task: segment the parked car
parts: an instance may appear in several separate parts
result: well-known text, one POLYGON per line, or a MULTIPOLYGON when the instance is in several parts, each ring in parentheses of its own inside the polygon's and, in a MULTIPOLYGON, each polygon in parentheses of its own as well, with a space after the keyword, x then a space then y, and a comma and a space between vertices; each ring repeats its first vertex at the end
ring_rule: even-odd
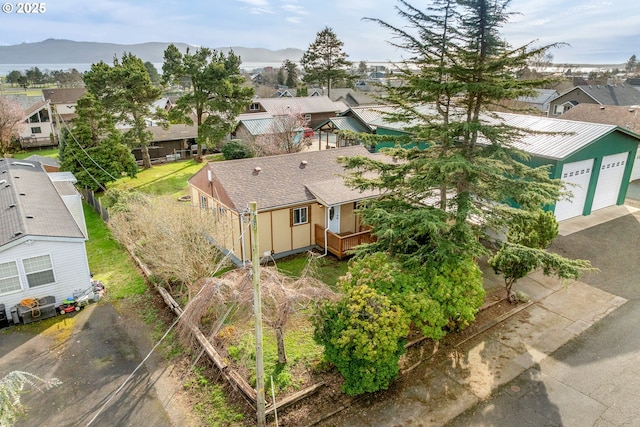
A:
POLYGON ((315 133, 313 129, 308 127, 304 129, 303 133, 303 137, 306 138, 311 138, 315 136, 315 133))

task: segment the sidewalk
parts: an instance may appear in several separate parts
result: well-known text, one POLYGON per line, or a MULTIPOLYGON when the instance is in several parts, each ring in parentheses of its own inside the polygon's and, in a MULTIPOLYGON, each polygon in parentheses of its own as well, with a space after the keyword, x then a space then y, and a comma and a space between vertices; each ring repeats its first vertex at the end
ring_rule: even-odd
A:
MULTIPOLYGON (((515 287, 530 296, 530 303, 515 305, 513 310, 500 318, 496 325, 458 345, 447 356, 446 360, 435 364, 424 363, 399 380, 402 384, 394 389, 394 398, 357 403, 342 413, 339 419, 329 419, 320 424, 330 426, 391 426, 404 425, 441 426, 490 396, 494 389, 509 382, 539 363, 560 347, 627 302, 625 298, 619 297, 578 281, 569 281, 565 284, 553 277, 546 277, 539 271, 517 281, 515 287)), ((587 217, 578 217, 560 223, 559 234, 565 236, 637 211, 637 207, 621 205, 600 210, 587 217)), ((485 289, 504 285, 500 277, 484 265, 485 289)))
MULTIPOLYGON (((394 399, 370 402, 366 405, 355 405, 344 413, 339 421, 330 419, 321 425, 350 426, 391 426, 404 425, 441 426, 488 397, 494 389, 512 380, 529 368, 538 363, 561 346, 625 303, 625 299, 597 289, 579 281, 573 281, 564 286, 557 279, 546 277, 540 273, 535 273, 517 282, 516 287, 530 296, 532 300, 525 306, 515 306, 512 315, 495 326, 459 345, 450 353, 445 361, 435 365, 423 364, 410 374, 394 399)), ((490 277, 495 275, 491 272, 484 277, 490 277)))

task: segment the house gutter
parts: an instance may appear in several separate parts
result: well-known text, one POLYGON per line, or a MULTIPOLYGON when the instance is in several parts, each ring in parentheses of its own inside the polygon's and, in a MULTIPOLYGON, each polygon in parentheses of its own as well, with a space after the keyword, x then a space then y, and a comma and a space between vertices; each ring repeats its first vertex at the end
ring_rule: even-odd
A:
POLYGON ((324 230, 324 254, 318 257, 320 258, 325 257, 328 253, 328 242, 329 220, 329 210, 330 210, 328 206, 325 206, 325 223, 326 227, 324 230))

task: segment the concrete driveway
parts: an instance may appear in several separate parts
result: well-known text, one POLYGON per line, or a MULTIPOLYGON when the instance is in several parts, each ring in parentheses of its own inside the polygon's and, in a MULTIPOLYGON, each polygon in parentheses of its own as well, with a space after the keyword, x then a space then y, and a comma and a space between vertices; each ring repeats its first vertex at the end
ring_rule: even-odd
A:
POLYGON ((20 332, 11 327, 0 336, 0 378, 14 370, 25 371, 46 379, 55 377, 63 381, 61 385, 43 393, 27 388, 28 393, 23 396, 21 401, 27 408, 26 418, 19 421, 15 426, 84 426, 89 424, 93 426, 157 426, 186 425, 180 414, 172 410, 172 394, 174 385, 167 387, 168 371, 162 368, 156 356, 152 357, 147 365, 138 370, 122 390, 112 398, 113 392, 123 384, 146 354, 141 352, 137 341, 133 341, 130 336, 137 328, 134 320, 119 314, 111 303, 101 302, 89 306, 71 317, 57 316, 53 325, 43 332, 36 335, 32 332, 20 332))
POLYGON ((491 397, 457 418, 449 426, 563 426, 567 427, 598 426, 640 426, 640 406, 638 400, 640 393, 640 300, 640 213, 629 208, 630 213, 560 237, 550 249, 563 255, 589 259, 601 272, 586 274, 581 280, 593 287, 628 300, 617 309, 526 371, 514 380, 496 390, 491 397))

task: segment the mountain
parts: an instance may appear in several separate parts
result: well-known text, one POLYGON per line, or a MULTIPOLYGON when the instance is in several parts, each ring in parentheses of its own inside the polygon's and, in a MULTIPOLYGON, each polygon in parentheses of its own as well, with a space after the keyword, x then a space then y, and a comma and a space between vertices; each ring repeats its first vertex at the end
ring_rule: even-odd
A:
MULTIPOLYGON (((129 52, 139 57, 144 61, 155 63, 163 63, 163 53, 170 43, 154 42, 126 45, 120 44, 93 42, 84 42, 56 39, 49 39, 39 42, 5 46, 0 46, 0 64, 68 64, 95 63, 101 60, 110 64, 115 56, 121 57, 124 52, 129 52)), ((303 51, 291 48, 275 51, 263 48, 229 47, 220 47, 212 49, 228 53, 231 49, 242 58, 243 63, 260 62, 281 62, 287 59, 296 62, 302 57, 303 51)), ((197 47, 182 43, 174 43, 183 53, 188 46, 192 51, 197 47)))

